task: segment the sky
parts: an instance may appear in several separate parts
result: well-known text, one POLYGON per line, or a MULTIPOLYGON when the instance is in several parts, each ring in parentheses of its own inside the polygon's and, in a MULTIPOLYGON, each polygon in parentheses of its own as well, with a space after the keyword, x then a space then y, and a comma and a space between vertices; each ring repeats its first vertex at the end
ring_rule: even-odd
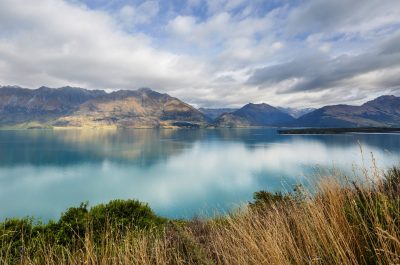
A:
POLYGON ((384 94, 400 95, 400 0, 394 0, 229 0, 21 0, 0 0, 0 85, 16 85, 29 88, 73 86, 110 91, 120 89, 136 89, 145 87, 177 97, 197 107, 239 107, 249 102, 258 103, 264 102, 275 106, 314 107, 338 103, 359 104, 384 94))

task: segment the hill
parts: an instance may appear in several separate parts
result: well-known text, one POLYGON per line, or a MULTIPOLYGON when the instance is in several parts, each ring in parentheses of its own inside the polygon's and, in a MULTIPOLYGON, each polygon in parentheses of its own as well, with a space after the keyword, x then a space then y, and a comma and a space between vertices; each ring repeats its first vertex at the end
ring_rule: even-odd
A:
POLYGON ((295 120, 292 116, 270 105, 264 103, 258 104, 249 103, 240 109, 232 113, 224 114, 219 117, 215 122, 217 126, 224 127, 235 127, 258 126, 283 126, 294 122, 295 120))

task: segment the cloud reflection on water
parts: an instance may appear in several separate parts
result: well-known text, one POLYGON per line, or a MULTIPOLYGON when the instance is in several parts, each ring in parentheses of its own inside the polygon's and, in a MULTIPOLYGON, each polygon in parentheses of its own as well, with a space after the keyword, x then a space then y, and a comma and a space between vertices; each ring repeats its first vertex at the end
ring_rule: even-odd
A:
MULTIPOLYGON (((99 133, 91 134, 79 132, 31 132, 25 132, 18 136, 12 135, 12 141, 0 133, 0 142, 3 148, 0 152, 0 156, 6 156, 5 152, 13 150, 13 157, 0 163, 0 219, 7 217, 33 215, 44 219, 57 218, 63 210, 82 201, 89 201, 92 205, 118 198, 135 198, 147 202, 160 214, 173 217, 187 217, 217 208, 228 209, 236 204, 250 200, 253 192, 261 189, 278 190, 300 181, 318 168, 335 168, 349 171, 354 163, 360 165, 362 161, 357 139, 361 141, 365 156, 372 152, 382 167, 387 167, 398 163, 400 155, 400 148, 399 136, 372 135, 328 136, 278 136, 274 130, 262 129, 229 132, 213 130, 197 131, 147 130, 99 133), (26 142, 17 149, 14 143, 26 142)), ((367 156, 366 162, 369 167, 371 162, 367 156)))

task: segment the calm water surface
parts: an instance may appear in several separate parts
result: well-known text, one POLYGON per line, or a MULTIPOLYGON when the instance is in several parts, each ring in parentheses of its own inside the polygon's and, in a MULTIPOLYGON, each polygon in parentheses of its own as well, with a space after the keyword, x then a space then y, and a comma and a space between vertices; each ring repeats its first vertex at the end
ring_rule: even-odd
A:
POLYGON ((148 203, 158 214, 169 217, 189 218, 195 215, 211 214, 217 209, 221 211, 228 210, 250 200, 253 192, 261 189, 274 191, 291 189, 293 184, 304 181, 319 170, 336 168, 351 173, 354 164, 361 165, 363 160, 360 151, 359 142, 363 148, 366 166, 370 166, 369 153, 373 153, 382 169, 397 164, 400 157, 400 135, 390 134, 301 135, 291 136, 277 134, 275 129, 225 129, 223 130, 122 130, 118 131, 96 130, 65 130, 61 131, 41 130, 0 131, 0 220, 10 217, 34 216, 45 221, 52 218, 58 218, 61 212, 71 206, 76 206, 83 201, 88 201, 92 205, 115 199, 135 198, 148 203))

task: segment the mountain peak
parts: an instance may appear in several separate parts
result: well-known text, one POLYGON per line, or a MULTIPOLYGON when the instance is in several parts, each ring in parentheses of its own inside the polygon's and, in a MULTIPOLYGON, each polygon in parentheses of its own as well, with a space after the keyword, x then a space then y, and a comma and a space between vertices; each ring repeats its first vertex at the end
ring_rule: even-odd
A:
POLYGON ((264 103, 254 104, 256 103, 249 103, 240 109, 232 113, 223 115, 218 119, 219 125, 223 126, 227 125, 230 127, 235 127, 235 125, 242 125, 247 123, 251 126, 278 126, 290 123, 294 121, 294 118, 280 110, 268 104, 264 103))
POLYGON ((242 109, 256 109, 260 110, 269 109, 275 109, 274 107, 268 104, 264 103, 249 103, 245 105, 242 109))
POLYGON ((137 89, 138 92, 143 93, 154 92, 156 92, 151 89, 146 87, 141 88, 137 89))
POLYGON ((381 96, 380 96, 363 104, 364 105, 368 105, 372 103, 383 103, 387 101, 389 102, 390 101, 399 101, 400 99, 400 97, 397 97, 393 95, 383 95, 381 96))

